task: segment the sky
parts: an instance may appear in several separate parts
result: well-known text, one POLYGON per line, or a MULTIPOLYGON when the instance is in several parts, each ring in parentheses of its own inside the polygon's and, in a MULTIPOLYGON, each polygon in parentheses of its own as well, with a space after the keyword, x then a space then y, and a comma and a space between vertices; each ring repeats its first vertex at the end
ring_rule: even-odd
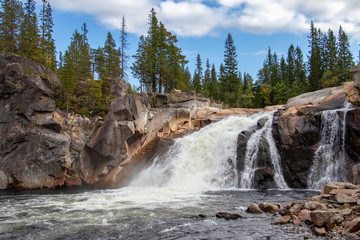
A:
MULTIPOLYGON (((227 34, 231 33, 236 46, 239 71, 249 73, 255 80, 258 71, 262 66, 266 54, 269 47, 280 56, 286 56, 290 44, 301 47, 306 62, 309 49, 307 36, 310 28, 310 21, 314 21, 316 27, 326 32, 331 27, 337 34, 340 24, 350 37, 351 49, 357 62, 358 57, 360 37, 360 0, 215 0, 75 0, 48 0, 52 6, 55 26, 53 36, 56 42, 58 52, 66 50, 75 29, 79 30, 85 21, 89 29, 88 38, 92 49, 104 45, 107 32, 111 32, 115 39, 119 40, 121 21, 123 14, 126 18, 129 46, 126 54, 132 56, 136 52, 140 34, 146 34, 148 27, 148 18, 151 8, 155 9, 158 19, 163 22, 166 28, 178 37, 178 44, 189 61, 188 65, 192 73, 194 72, 196 55, 200 54, 205 69, 206 58, 218 69, 224 58, 224 45, 227 34)), ((131 69, 127 69, 127 79, 131 84, 139 85, 137 80, 132 77, 131 69)), ((130 57, 129 67, 133 61, 130 57)))

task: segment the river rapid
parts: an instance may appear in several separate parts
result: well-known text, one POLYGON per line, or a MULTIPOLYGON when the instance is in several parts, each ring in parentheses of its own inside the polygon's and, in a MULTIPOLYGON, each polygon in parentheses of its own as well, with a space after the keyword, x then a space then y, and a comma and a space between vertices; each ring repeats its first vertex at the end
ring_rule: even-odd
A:
POLYGON ((122 189, 71 193, 65 192, 42 193, 37 192, 17 194, 8 194, 0 195, 0 239, 304 239, 304 235, 312 239, 317 239, 306 226, 284 225, 272 225, 271 220, 273 216, 269 214, 256 215, 245 213, 246 208, 252 203, 271 202, 279 202, 285 204, 289 200, 303 200, 317 194, 313 191, 289 190, 246 191, 234 189, 199 192, 179 191, 162 188, 147 188, 147 190, 132 187, 122 189), (244 218, 230 221, 215 218, 215 214, 221 211, 241 214, 244 218), (198 214, 205 214, 207 218, 200 218, 198 214))
MULTIPOLYGON (((73 192, 48 191, 0 194, 0 239, 245 239, 304 239, 304 235, 311 239, 315 239, 307 226, 283 225, 271 225, 273 216, 269 214, 249 214, 245 211, 251 203, 276 202, 287 204, 287 200, 302 201, 319 193, 314 191, 288 189, 287 185, 279 183, 277 190, 260 191, 241 188, 241 180, 246 174, 237 171, 237 139, 240 132, 256 127, 260 119, 266 118, 269 124, 265 124, 264 131, 257 134, 265 136, 270 147, 273 140, 265 131, 271 123, 272 113, 262 113, 249 116, 228 118, 208 126, 195 133, 176 140, 167 153, 156 158, 151 166, 144 170, 126 187, 121 189, 73 192), (245 217, 237 220, 227 220, 215 218, 217 212, 237 213, 245 217), (205 219, 198 215, 206 215, 205 219)), ((249 183, 247 188, 251 188, 253 179, 250 175, 245 179, 249 183)), ((279 160, 274 152, 274 167, 279 160)), ((251 159, 255 159, 258 154, 251 154, 251 159)), ((249 171, 255 171, 252 166, 249 171)))

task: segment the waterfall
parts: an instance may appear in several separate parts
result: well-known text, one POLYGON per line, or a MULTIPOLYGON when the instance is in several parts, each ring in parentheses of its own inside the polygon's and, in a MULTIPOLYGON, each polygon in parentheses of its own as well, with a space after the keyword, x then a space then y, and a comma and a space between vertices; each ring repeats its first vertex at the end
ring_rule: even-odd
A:
POLYGON ((258 163, 260 155, 260 147, 261 142, 265 142, 267 144, 272 166, 274 171, 274 180, 278 188, 283 189, 287 189, 288 187, 283 177, 281 165, 281 158, 277 149, 272 133, 272 124, 273 120, 272 115, 267 121, 263 127, 255 132, 250 138, 247 143, 247 146, 244 164, 244 168, 241 174, 240 184, 240 188, 245 189, 253 188, 254 184, 255 171, 258 169, 258 163))
MULTIPOLYGON (((240 132, 247 130, 251 127, 256 126, 258 120, 264 117, 272 118, 272 113, 266 112, 242 117, 236 116, 232 116, 203 128, 199 131, 187 136, 175 140, 174 144, 165 155, 157 157, 149 168, 143 170, 129 185, 133 187, 141 187, 145 186, 152 187, 164 187, 173 189, 201 191, 206 190, 224 188, 233 188, 238 187, 239 176, 236 168, 237 164, 237 139, 240 132)), ((280 163, 275 163, 274 167, 277 174, 281 174, 280 163)), ((267 138, 272 138, 270 129, 267 138)), ((277 152, 274 157, 280 162, 277 152)), ((276 149, 275 144, 270 144, 272 148, 276 149)), ((266 129, 271 125, 270 119, 266 129)), ((283 179, 277 175, 277 179, 283 179)))
POLYGON ((345 166, 346 165, 345 156, 346 120, 347 112, 353 108, 351 104, 345 101, 344 108, 333 110, 326 110, 321 113, 321 133, 319 146, 314 155, 313 164, 308 177, 308 187, 311 189, 320 189, 325 184, 329 182, 347 181, 347 172, 345 166), (338 112, 343 112, 343 119, 339 116, 338 112))

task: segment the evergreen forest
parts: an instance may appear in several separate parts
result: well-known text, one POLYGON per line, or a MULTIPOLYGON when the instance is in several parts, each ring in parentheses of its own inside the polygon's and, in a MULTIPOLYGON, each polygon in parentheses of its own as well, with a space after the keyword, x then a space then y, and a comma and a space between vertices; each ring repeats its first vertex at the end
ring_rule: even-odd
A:
POLYGON ((106 114, 112 98, 110 89, 112 80, 126 79, 130 72, 139 82, 138 92, 168 93, 175 89, 200 93, 206 97, 227 107, 243 107, 254 108, 286 103, 288 99, 302 93, 339 85, 343 82, 351 80, 349 69, 355 64, 350 48, 350 39, 341 26, 336 33, 331 28, 326 32, 319 30, 312 21, 308 37, 309 49, 306 53, 299 46, 289 45, 287 55, 280 56, 269 47, 262 66, 255 79, 246 72, 240 73, 237 57, 236 44, 229 32, 224 42, 224 59, 220 66, 216 66, 208 59, 204 59, 198 54, 196 60, 195 71, 191 74, 185 55, 177 45, 178 41, 177 36, 170 32, 158 18, 154 8, 149 13, 147 34, 139 37, 136 55, 127 56, 128 44, 125 15, 122 19, 119 39, 115 39, 109 31, 103 45, 93 49, 88 42, 88 29, 86 23, 73 31, 67 50, 57 53, 53 33, 54 25, 51 4, 46 0, 42 0, 41 8, 37 12, 35 0, 0 0, 0 51, 14 53, 38 62, 57 72, 62 83, 62 88, 56 90, 56 103, 59 108, 87 115, 106 114))

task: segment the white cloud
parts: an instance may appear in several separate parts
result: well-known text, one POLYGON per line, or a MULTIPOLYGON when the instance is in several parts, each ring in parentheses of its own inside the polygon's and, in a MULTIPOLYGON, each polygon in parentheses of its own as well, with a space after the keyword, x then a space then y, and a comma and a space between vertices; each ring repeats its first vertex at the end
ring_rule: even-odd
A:
POLYGON ((229 30, 236 29, 246 32, 269 34, 280 32, 305 33, 309 31, 309 22, 314 19, 316 25, 326 31, 329 27, 336 31, 341 24, 347 33, 356 39, 360 41, 360 0, 354 0, 231 0, 111 0, 49 0, 54 8, 63 10, 90 14, 94 16, 103 24, 110 28, 119 28, 122 15, 126 16, 129 33, 146 33, 149 11, 154 7, 158 14, 159 18, 166 26, 170 30, 181 36, 202 36, 216 33, 216 31, 223 29, 229 30))

